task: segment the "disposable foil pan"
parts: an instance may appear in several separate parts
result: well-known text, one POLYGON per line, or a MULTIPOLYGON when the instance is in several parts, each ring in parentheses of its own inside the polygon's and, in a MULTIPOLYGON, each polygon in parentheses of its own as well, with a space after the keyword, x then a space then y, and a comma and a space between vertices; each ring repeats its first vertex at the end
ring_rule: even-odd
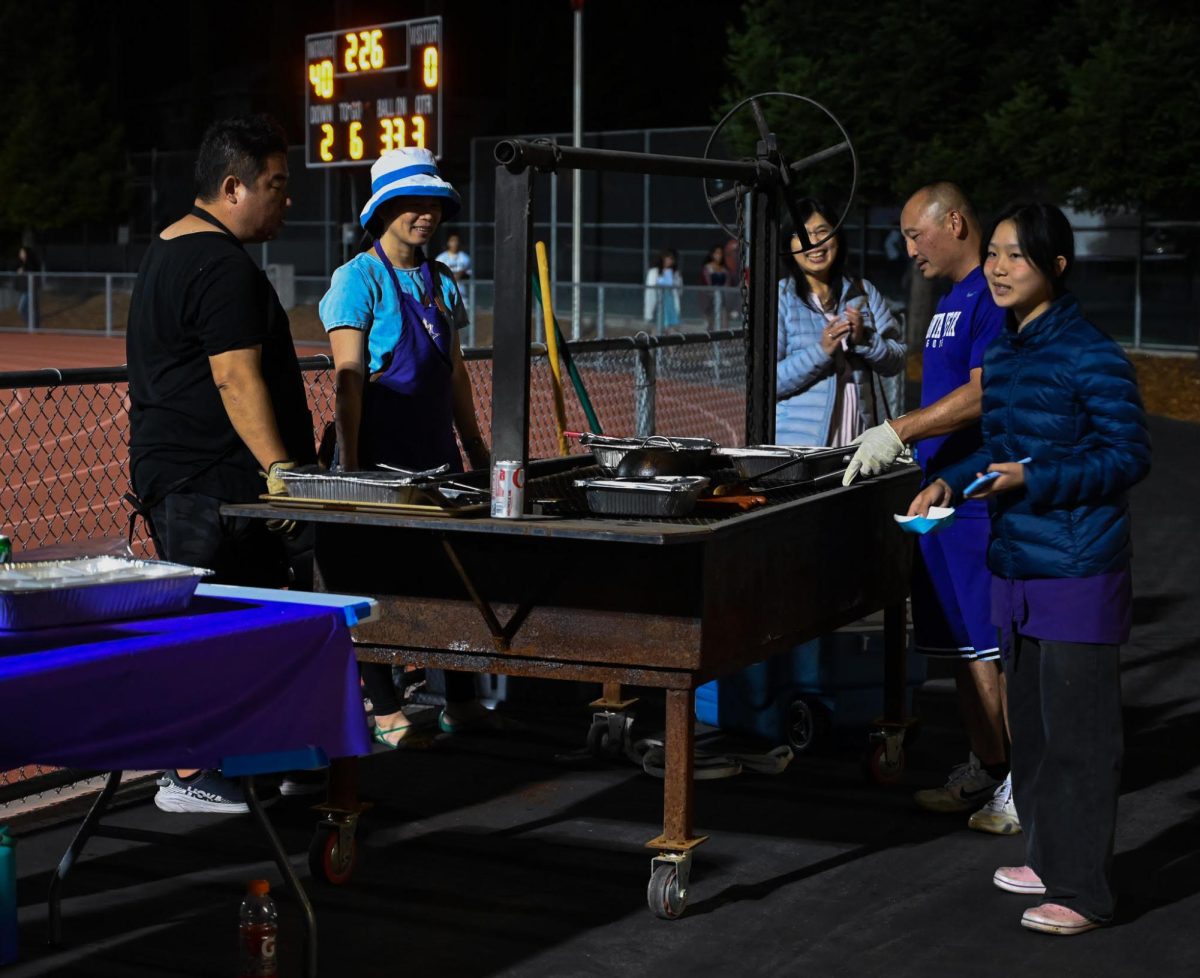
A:
POLYGON ((575 485, 584 489, 589 510, 594 513, 605 515, 669 517, 684 516, 691 512, 701 491, 708 486, 710 479, 699 476, 662 476, 649 479, 613 479, 601 478, 577 480, 575 485))
POLYGON ((23 630, 135 617, 147 617, 175 612, 187 607, 201 577, 211 574, 209 570, 178 564, 112 556, 100 556, 62 560, 0 564, 0 629, 23 630))
POLYGON ((853 454, 853 448, 830 448, 822 447, 761 445, 742 448, 725 448, 717 450, 719 455, 728 459, 742 479, 754 479, 761 476, 770 481, 804 482, 843 469, 853 454), (789 458, 795 459, 792 464, 785 464, 789 458))
POLYGON ((373 470, 331 472, 308 467, 281 473, 288 495, 299 498, 343 502, 413 504, 460 504, 487 500, 487 494, 483 490, 450 482, 442 478, 447 472, 444 466, 438 469, 419 472, 395 470, 382 471, 373 470))
POLYGON ((620 438, 590 434, 586 434, 581 440, 591 451, 598 465, 610 474, 615 473, 625 455, 632 450, 645 447, 670 448, 700 457, 708 457, 717 446, 712 440, 703 438, 656 435, 645 438, 620 438))

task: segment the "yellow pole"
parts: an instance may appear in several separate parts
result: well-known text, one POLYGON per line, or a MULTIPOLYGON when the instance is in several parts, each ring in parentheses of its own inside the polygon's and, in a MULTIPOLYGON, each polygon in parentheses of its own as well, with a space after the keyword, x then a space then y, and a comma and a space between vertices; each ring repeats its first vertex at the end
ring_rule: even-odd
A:
POLYGON ((561 456, 569 455, 569 444, 564 433, 566 426, 565 410, 554 316, 552 306, 552 297, 547 250, 544 242, 538 241, 535 245, 535 252, 538 266, 548 357, 551 369, 555 419, 559 452, 561 456))

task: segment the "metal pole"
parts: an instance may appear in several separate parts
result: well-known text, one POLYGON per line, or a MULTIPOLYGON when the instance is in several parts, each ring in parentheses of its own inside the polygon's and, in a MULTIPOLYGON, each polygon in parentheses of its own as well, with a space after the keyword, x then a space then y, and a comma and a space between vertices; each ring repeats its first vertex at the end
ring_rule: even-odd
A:
POLYGON ((331 230, 331 220, 332 221, 330 196, 331 192, 330 168, 325 168, 323 172, 324 219, 323 234, 323 250, 324 272, 326 276, 332 275, 331 230))
POLYGON ((557 241, 558 207, 558 173, 553 171, 550 175, 550 203, 549 254, 550 276, 551 282, 558 282, 557 241))
MULTIPOLYGON (((650 264, 650 248, 649 237, 650 215, 650 174, 643 174, 642 228, 642 241, 643 259, 640 273, 645 276, 650 264)), ((643 148, 646 155, 650 154, 650 134, 647 129, 643 134, 643 148)))
POLYGON ((33 332, 38 321, 38 295, 36 285, 36 275, 31 272, 27 274, 27 294, 28 298, 26 311, 27 315, 27 332, 33 332))
POLYGON ((749 330, 748 353, 751 359, 747 372, 750 383, 748 391, 747 444, 771 444, 775 436, 775 345, 778 308, 776 267, 779 248, 774 194, 756 191, 751 194, 752 225, 750 239, 750 322, 743 325, 749 330))
POLYGON ((494 461, 519 461, 525 470, 528 465, 528 430, 530 383, 530 328, 532 309, 530 274, 530 249, 532 234, 532 201, 535 170, 524 165, 514 172, 502 165, 496 168, 496 237, 495 246, 492 419, 491 438, 494 461))
POLYGON ((605 286, 601 284, 597 286, 596 338, 604 338, 605 334, 605 286))
POLYGON ((648 338, 643 335, 637 338, 637 358, 635 368, 634 392, 635 396, 635 437, 648 437, 655 433, 656 416, 656 350, 651 348, 648 338))
POLYGON ((467 285, 468 296, 467 300, 469 316, 467 347, 475 347, 477 339, 476 334, 477 305, 476 300, 476 279, 479 273, 476 233, 476 185, 478 176, 476 172, 477 148, 476 144, 479 137, 472 137, 470 141, 470 185, 468 203, 469 222, 468 233, 468 252, 475 264, 467 285))
MULTIPOLYGON (((572 340, 579 341, 581 332, 580 285, 582 278, 582 172, 576 168, 572 175, 573 198, 572 211, 572 340)), ((573 134, 575 147, 582 148, 583 22, 583 0, 577 0, 574 4, 574 81, 573 134)))
POLYGON ((105 333, 106 337, 112 337, 113 317, 113 309, 112 274, 105 274, 105 301, 106 323, 105 333))
POLYGON ((1134 286, 1135 292, 1134 299, 1133 348, 1138 350, 1141 346, 1142 318, 1142 287, 1144 226, 1144 214, 1139 211, 1137 243, 1134 276, 1134 286))

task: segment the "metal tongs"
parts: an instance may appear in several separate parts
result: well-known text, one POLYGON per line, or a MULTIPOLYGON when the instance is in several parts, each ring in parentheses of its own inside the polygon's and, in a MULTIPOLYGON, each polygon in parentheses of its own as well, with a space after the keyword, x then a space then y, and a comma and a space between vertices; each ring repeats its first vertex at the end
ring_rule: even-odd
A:
POLYGON ((438 478, 449 472, 449 464, 444 464, 434 469, 415 471, 382 463, 377 463, 378 468, 400 473, 410 477, 408 481, 411 485, 422 487, 439 488, 443 487, 452 488, 462 492, 483 495, 487 495, 487 491, 479 487, 468 485, 451 480, 438 478))

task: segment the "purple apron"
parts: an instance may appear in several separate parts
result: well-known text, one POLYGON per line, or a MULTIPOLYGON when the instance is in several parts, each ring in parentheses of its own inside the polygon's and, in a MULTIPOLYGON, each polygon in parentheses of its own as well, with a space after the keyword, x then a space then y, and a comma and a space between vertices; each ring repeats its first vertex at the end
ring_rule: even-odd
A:
POLYGON ((377 240, 374 249, 388 271, 397 294, 402 320, 400 337, 384 363, 382 371, 365 385, 359 443, 359 461, 363 469, 381 463, 422 471, 448 463, 452 472, 464 471, 453 428, 452 387, 452 340, 449 326, 434 300, 436 286, 427 260, 419 267, 425 294, 421 301, 402 290, 396 271, 377 240))

